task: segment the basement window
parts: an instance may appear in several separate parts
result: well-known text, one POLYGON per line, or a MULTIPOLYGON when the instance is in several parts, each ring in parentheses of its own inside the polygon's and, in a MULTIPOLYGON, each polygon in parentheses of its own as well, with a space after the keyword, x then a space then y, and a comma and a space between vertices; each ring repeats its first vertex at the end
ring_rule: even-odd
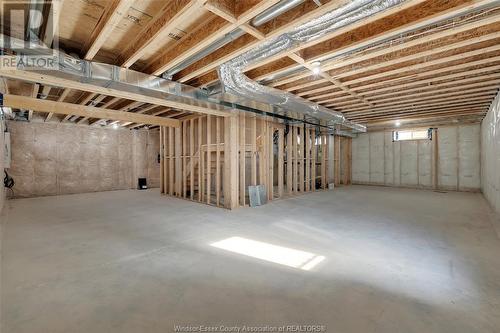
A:
POLYGON ((425 130, 409 130, 397 131, 393 131, 393 141, 398 141, 419 140, 431 140, 432 138, 432 131, 431 129, 427 129, 425 130))

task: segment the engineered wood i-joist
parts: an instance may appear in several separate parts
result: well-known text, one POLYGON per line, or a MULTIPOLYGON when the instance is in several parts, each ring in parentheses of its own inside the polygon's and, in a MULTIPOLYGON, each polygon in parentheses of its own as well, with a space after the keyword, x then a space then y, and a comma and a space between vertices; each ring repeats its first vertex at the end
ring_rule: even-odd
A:
MULTIPOLYGON (((491 24, 497 22, 499 15, 493 15, 491 16, 479 21, 475 21, 471 23, 458 26, 443 30, 437 29, 435 33, 428 34, 423 38, 419 38, 407 41, 403 43, 389 45, 377 51, 371 52, 357 56, 349 57, 345 59, 337 59, 334 61, 324 63, 320 66, 322 71, 328 71, 362 62, 362 61, 398 51, 447 37, 459 34, 471 30, 475 29, 480 26, 491 24)), ((304 73, 295 75, 290 78, 273 83, 273 85, 285 84, 297 80, 308 77, 311 75, 308 71, 304 73)), ((259 78, 262 79, 266 76, 259 78)))

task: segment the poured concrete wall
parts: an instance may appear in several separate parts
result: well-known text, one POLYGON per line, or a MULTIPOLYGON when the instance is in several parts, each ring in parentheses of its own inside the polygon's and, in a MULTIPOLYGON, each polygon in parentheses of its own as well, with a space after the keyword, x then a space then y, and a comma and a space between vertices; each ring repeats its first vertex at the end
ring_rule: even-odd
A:
POLYGON ((449 190, 473 191, 480 189, 480 125, 466 125, 439 128, 437 141, 438 157, 435 162, 435 141, 428 140, 406 141, 392 142, 392 132, 373 132, 360 135, 352 141, 352 156, 353 183, 424 188, 435 188, 434 173, 437 168, 437 188, 449 190))
POLYGON ((493 102, 488 113, 482 122, 481 128, 482 140, 482 152, 481 156, 482 162, 482 172, 481 187, 484 195, 496 212, 500 213, 500 93, 493 102))
POLYGON ((25 122, 12 122, 8 124, 11 133, 12 155, 12 164, 9 170, 16 183, 14 187, 14 197, 25 197, 55 195, 136 188, 137 177, 146 177, 150 187, 157 187, 159 174, 156 157, 159 151, 158 145, 159 141, 158 136, 148 131, 138 131, 107 129, 69 124, 25 122))

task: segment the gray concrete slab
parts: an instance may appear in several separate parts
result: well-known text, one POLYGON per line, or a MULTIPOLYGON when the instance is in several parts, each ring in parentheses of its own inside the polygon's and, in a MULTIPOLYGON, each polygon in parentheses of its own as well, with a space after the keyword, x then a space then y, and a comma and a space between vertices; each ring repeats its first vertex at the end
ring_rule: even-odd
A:
POLYGON ((481 194, 473 193, 440 193, 418 190, 353 186, 328 192, 320 192, 232 212, 177 199, 160 197, 156 191, 123 191, 13 200, 8 202, 3 217, 1 307, 2 333, 45 332, 174 332, 174 325, 270 325, 317 324, 326 326, 328 332, 500 332, 500 242, 493 229, 491 211, 481 194), (259 242, 267 250, 253 254, 255 248, 247 246, 245 255, 210 245, 233 237, 259 242), (304 266, 291 263, 300 253, 297 249, 325 258, 307 271, 304 266))

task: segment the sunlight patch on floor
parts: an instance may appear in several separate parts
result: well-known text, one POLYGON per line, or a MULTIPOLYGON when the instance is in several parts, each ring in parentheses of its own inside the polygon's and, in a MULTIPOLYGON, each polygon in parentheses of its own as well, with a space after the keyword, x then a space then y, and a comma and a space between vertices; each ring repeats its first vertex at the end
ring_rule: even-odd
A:
POLYGON ((310 270, 312 269, 325 259, 325 257, 308 252, 289 248, 244 238, 242 237, 232 237, 210 244, 211 246, 244 255, 271 262, 287 266, 304 270, 310 270))

